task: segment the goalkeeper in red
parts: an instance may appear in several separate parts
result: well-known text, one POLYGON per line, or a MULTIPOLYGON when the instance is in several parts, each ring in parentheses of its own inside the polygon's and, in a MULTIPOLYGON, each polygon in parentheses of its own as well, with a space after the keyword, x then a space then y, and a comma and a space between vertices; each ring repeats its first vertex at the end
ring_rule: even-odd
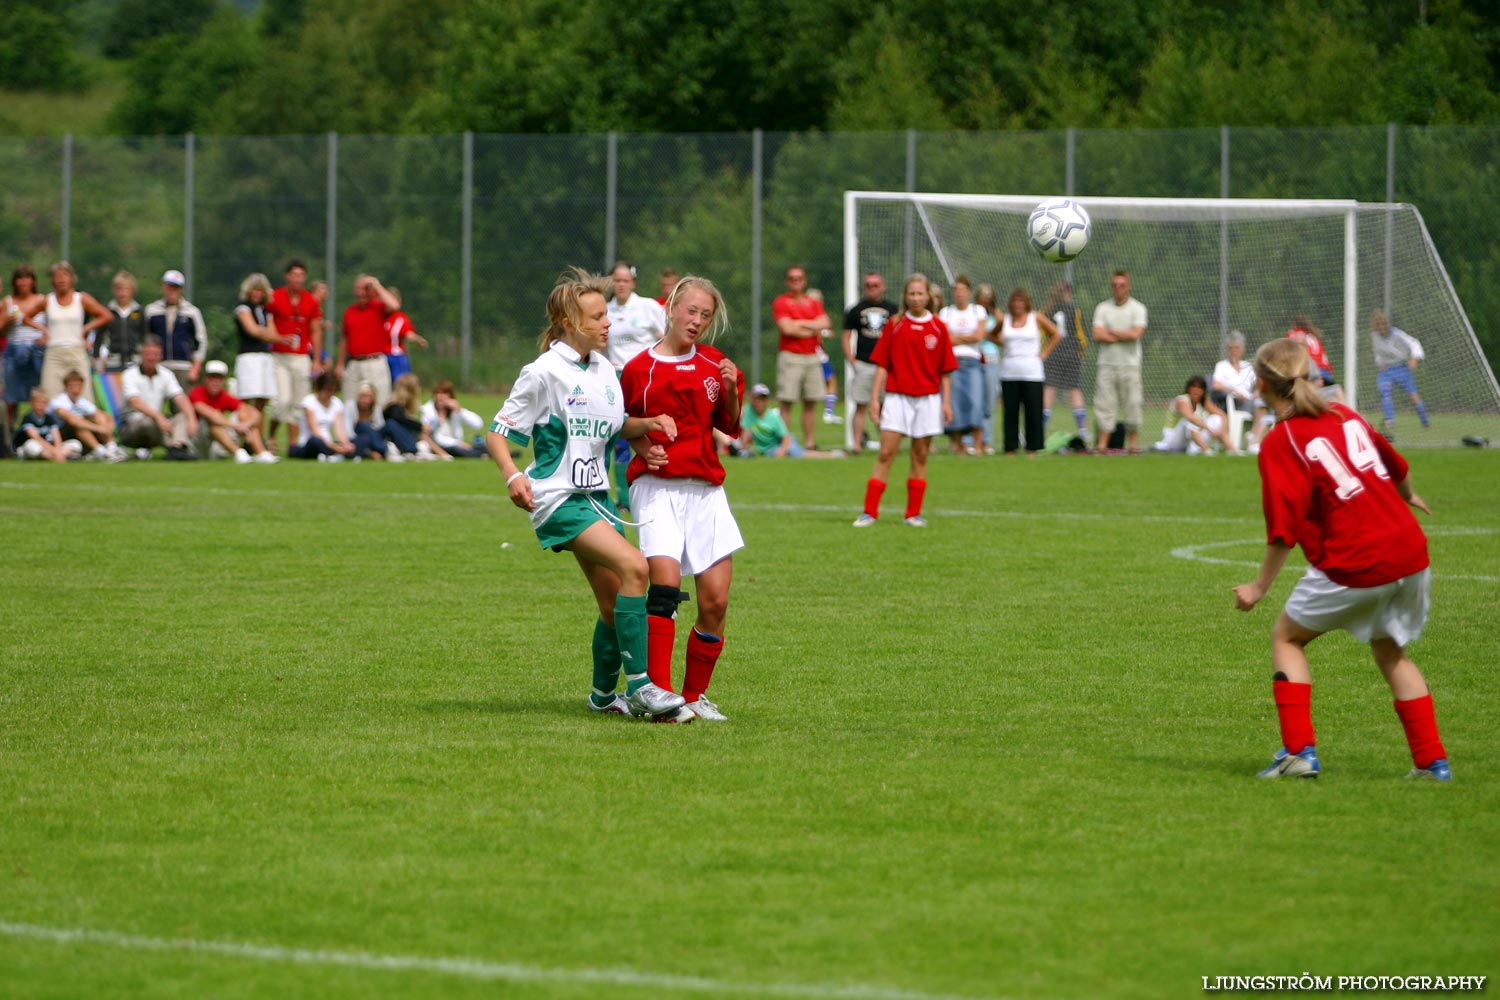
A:
POLYGON ((714 437, 715 431, 737 438, 745 379, 730 359, 707 343, 727 321, 723 297, 709 280, 689 275, 678 281, 667 298, 665 337, 627 363, 621 375, 626 412, 634 416, 650 413, 669 415, 675 423, 675 440, 656 432, 634 445, 638 452, 652 444, 665 448, 665 463, 650 468, 638 453, 626 470, 641 549, 649 566, 647 605, 649 642, 648 669, 653 684, 670 691, 677 606, 684 597, 680 587, 683 574, 694 575, 697 616, 686 645, 686 661, 681 692, 687 703, 674 721, 726 722, 726 718, 705 695, 724 646, 724 629, 732 571, 732 556, 744 543, 723 489, 725 475, 714 437))
POLYGON ((1273 689, 1283 745, 1259 776, 1317 778, 1320 768, 1311 716, 1311 678, 1305 646, 1327 632, 1340 629, 1369 644, 1375 661, 1393 692, 1395 710, 1404 728, 1414 766, 1408 777, 1446 781, 1452 776, 1435 719, 1432 697, 1420 671, 1406 654, 1406 646, 1419 637, 1428 616, 1430 572, 1426 538, 1409 507, 1432 513, 1410 486, 1408 463, 1351 408, 1325 402, 1308 375, 1308 351, 1290 339, 1267 342, 1257 353, 1255 365, 1261 397, 1276 415, 1277 424, 1263 439, 1259 459, 1268 548, 1257 580, 1234 588, 1237 608, 1251 611, 1276 579, 1293 545, 1300 544, 1311 566, 1291 593, 1272 634, 1273 689))

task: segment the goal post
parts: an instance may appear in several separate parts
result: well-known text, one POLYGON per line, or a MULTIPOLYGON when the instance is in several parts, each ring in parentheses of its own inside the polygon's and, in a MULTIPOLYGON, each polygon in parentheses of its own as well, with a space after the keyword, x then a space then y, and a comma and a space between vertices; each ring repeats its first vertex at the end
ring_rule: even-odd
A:
MULTIPOLYGON (((1149 429, 1191 375, 1209 376, 1231 329, 1245 333, 1248 358, 1264 342, 1281 336, 1303 315, 1317 328, 1347 401, 1380 426, 1383 390, 1392 399, 1403 444, 1452 444, 1468 432, 1500 437, 1500 389, 1417 208, 1411 205, 1334 200, 1262 199, 1075 198, 1093 218, 1091 242, 1082 255, 1068 265, 1049 264, 1032 252, 1025 235, 1026 218, 1044 196, 849 191, 845 193, 845 303, 857 301, 863 272, 883 273, 894 300, 908 269, 922 272, 946 288, 961 274, 994 287, 1002 304, 1014 288, 1028 289, 1038 309, 1054 298, 1067 280, 1087 323, 1096 304, 1108 298, 1112 271, 1127 270, 1134 295, 1149 309, 1142 370, 1149 429), (1414 381, 1433 418, 1433 431, 1421 429, 1405 389, 1377 376, 1370 322, 1376 309, 1388 312, 1391 324, 1417 339, 1425 352, 1414 381)), ((1092 401, 1092 344, 1082 387, 1092 401)))

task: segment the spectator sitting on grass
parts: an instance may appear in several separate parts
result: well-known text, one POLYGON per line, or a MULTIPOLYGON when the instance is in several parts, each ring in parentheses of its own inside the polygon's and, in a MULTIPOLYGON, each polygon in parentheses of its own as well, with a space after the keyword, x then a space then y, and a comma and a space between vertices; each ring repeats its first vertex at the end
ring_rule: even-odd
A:
POLYGON ((291 457, 324 461, 341 461, 354 454, 355 448, 346 435, 343 418, 344 404, 335 394, 340 380, 332 371, 322 371, 313 381, 313 391, 301 401, 297 443, 290 452, 291 457))
POLYGON ((48 408, 60 421, 63 439, 79 441, 85 457, 91 460, 122 461, 128 456, 114 441, 115 422, 108 412, 98 408, 84 392, 85 376, 79 370, 70 370, 63 376, 64 391, 50 401, 48 408))
POLYGON ((384 432, 403 454, 414 454, 418 461, 451 460, 452 456, 434 442, 419 416, 420 382, 416 374, 408 373, 399 377, 392 388, 389 401, 382 412, 385 423, 384 432))
POLYGON ((198 423, 194 409, 176 378, 162 363, 163 354, 162 341, 149 333, 142 341, 140 362, 126 369, 122 376, 126 412, 121 421, 118 435, 120 443, 128 448, 147 449, 164 444, 169 459, 194 460, 198 457, 189 446, 197 434, 198 423), (165 414, 170 401, 172 413, 170 418, 165 414))
POLYGON ((354 402, 354 436, 352 440, 355 450, 355 456, 378 460, 402 461, 403 457, 394 444, 390 442, 383 426, 377 423, 375 386, 365 381, 359 385, 354 402))
POLYGON ((261 434, 261 412, 256 408, 226 391, 228 365, 221 360, 208 361, 204 369, 204 383, 192 389, 188 396, 199 419, 198 441, 201 453, 205 447, 210 458, 232 456, 237 464, 259 463, 272 464, 279 460, 266 449, 261 434))
POLYGON ((482 443, 482 434, 484 419, 477 413, 463 407, 454 394, 453 382, 441 378, 433 386, 431 400, 421 406, 420 418, 434 443, 446 453, 461 458, 489 458, 489 453, 482 443), (474 435, 471 443, 465 440, 468 435, 474 435))
POLYGON ((63 440, 59 418, 49 409, 46 392, 39 386, 33 388, 30 397, 30 412, 21 421, 14 434, 13 443, 18 459, 43 459, 56 462, 64 462, 81 454, 82 444, 76 438, 70 441, 63 440))
POLYGON ((771 391, 766 384, 757 384, 752 388, 750 412, 741 415, 742 428, 739 454, 743 456, 761 455, 770 457, 811 458, 835 457, 841 453, 805 449, 791 434, 779 410, 769 407, 771 391))

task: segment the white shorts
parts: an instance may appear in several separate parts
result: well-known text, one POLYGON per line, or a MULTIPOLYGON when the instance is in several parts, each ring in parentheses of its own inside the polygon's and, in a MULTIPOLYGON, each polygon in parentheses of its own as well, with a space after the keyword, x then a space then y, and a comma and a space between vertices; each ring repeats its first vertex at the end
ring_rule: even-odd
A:
POLYGON ((638 532, 641 552, 648 558, 665 557, 677 560, 684 575, 697 575, 745 546, 743 539, 730 509, 724 489, 698 480, 667 480, 648 474, 637 478, 630 486, 631 511, 640 525, 638 532))
POLYGON ((941 434, 943 430, 941 395, 911 396, 887 393, 881 405, 880 426, 881 431, 896 431, 910 438, 926 438, 941 434))
POLYGON ((249 400, 255 399, 268 400, 277 398, 276 366, 273 354, 269 352, 240 354, 236 356, 234 372, 238 397, 249 400))
POLYGON ((1342 629, 1362 643, 1377 639, 1389 639, 1403 647, 1420 637, 1430 609, 1430 568, 1377 587, 1355 588, 1338 585, 1316 568, 1309 568, 1289 597, 1285 607, 1287 616, 1303 627, 1319 633, 1342 629))

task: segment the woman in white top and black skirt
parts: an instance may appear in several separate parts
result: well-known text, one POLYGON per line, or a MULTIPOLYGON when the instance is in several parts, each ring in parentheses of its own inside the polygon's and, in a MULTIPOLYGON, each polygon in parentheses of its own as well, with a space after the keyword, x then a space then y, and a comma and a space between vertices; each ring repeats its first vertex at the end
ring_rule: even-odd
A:
POLYGON ((1043 413, 1044 361, 1055 348, 1060 338, 1059 332, 1052 320, 1034 309, 1031 295, 1024 289, 1017 288, 1009 295, 1005 314, 996 330, 996 337, 1002 348, 1000 366, 1004 415, 1003 422, 1003 449, 1006 454, 1015 454, 1020 447, 1021 427, 1021 410, 1025 410, 1025 439, 1027 452, 1034 455, 1042 446, 1044 434, 1043 413))

